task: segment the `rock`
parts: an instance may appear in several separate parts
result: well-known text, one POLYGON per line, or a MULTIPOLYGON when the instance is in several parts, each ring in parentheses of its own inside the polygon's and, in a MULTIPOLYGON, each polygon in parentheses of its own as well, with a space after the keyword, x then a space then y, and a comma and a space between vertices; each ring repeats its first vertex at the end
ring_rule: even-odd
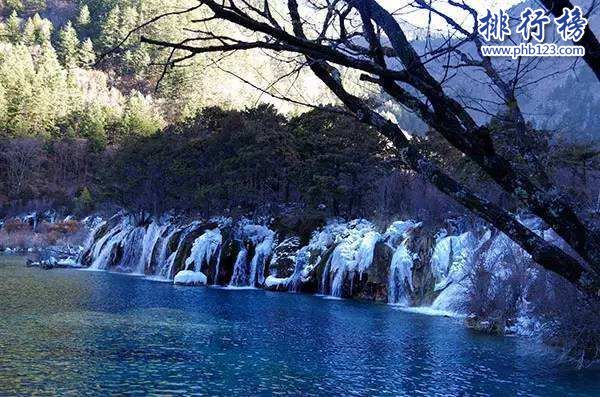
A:
POLYGON ((190 270, 182 270, 177 273, 174 278, 174 284, 180 285, 195 286, 206 285, 207 281, 207 277, 203 273, 199 272, 195 272, 190 270))
POLYGON ((357 274, 353 284, 355 286, 352 297, 368 300, 383 301, 387 301, 387 290, 388 276, 391 260, 394 253, 393 249, 383 242, 378 242, 375 246, 372 264, 362 276, 360 279, 357 274))
POLYGON ((477 332, 479 332, 496 335, 504 335, 506 328, 506 322, 501 319, 485 319, 478 316, 474 314, 471 314, 465 318, 465 325, 469 328, 477 332))
POLYGON ((222 229, 223 241, 220 253, 219 264, 219 271, 217 276, 216 274, 216 284, 223 285, 227 285, 232 276, 235 261, 240 248, 237 246, 236 242, 232 237, 229 231, 226 235, 222 229))
POLYGON ((430 264, 431 256, 435 242, 434 234, 432 230, 420 228, 413 231, 409 243, 409 251, 415 254, 413 262, 412 283, 413 290, 411 298, 414 305, 419 306, 429 306, 435 299, 439 293, 434 291, 435 283, 435 279, 430 264))
POLYGON ((266 290, 277 291, 281 292, 288 291, 290 278, 280 278, 275 276, 269 275, 265 280, 264 287, 266 290))
POLYGON ((286 278, 292 276, 295 268, 296 253, 300 248, 300 241, 299 237, 294 236, 287 238, 277 245, 273 251, 272 257, 269 266, 269 274, 279 278, 286 278))
POLYGON ((174 262, 173 272, 176 273, 181 270, 185 269, 185 260, 189 257, 194 241, 208 230, 215 229, 218 225, 215 223, 208 222, 210 223, 203 223, 196 225, 190 225, 188 233, 183 233, 176 249, 177 251, 174 262))
POLYGON ((297 208, 280 215, 275 218, 271 227, 273 228, 281 238, 298 237, 302 246, 307 245, 313 232, 321 227, 325 225, 326 219, 325 213, 321 211, 312 210, 304 208, 297 208))
POLYGON ((321 287, 320 282, 322 279, 325 268, 329 259, 335 248, 334 244, 323 252, 318 249, 309 250, 308 255, 308 264, 307 266, 308 272, 300 287, 299 292, 312 293, 318 293, 321 287))

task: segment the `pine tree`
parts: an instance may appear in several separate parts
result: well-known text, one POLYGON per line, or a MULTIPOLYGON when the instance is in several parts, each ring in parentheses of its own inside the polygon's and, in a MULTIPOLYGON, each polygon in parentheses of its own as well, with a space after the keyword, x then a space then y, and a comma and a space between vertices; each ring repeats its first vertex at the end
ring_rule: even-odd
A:
POLYGON ((21 40, 23 44, 28 45, 26 46, 31 46, 35 44, 36 34, 36 28, 32 18, 28 18, 24 26, 21 40))
POLYGON ((16 11, 13 11, 7 20, 5 26, 6 32, 6 36, 9 42, 16 44, 20 43, 21 37, 21 33, 20 28, 21 24, 21 20, 18 16, 16 11))
POLYGON ((121 39, 125 38, 125 36, 139 25, 139 13, 135 7, 124 7, 121 17, 120 30, 121 39))
POLYGON ((96 60, 96 56, 94 51, 93 44, 90 38, 86 38, 81 45, 79 51, 79 64, 84 67, 90 67, 96 60))
POLYGON ((24 6, 22 0, 5 0, 5 5, 8 10, 18 13, 22 12, 24 10, 24 6))
POLYGON ((107 142, 106 129, 105 127, 107 122, 105 113, 101 107, 97 105, 92 105, 83 110, 79 126, 79 134, 84 137, 90 140, 93 146, 100 148, 105 146, 107 142))
POLYGON ((79 30, 86 30, 89 26, 91 19, 90 13, 87 4, 84 4, 81 8, 78 16, 76 21, 76 25, 79 30))
POLYGON ((80 43, 77 34, 70 21, 68 21, 61 29, 59 33, 58 51, 59 59, 64 66, 69 69, 77 66, 79 58, 79 51, 80 43))
POLYGON ((5 92, 6 114, 5 118, 6 124, 6 129, 12 134, 18 136, 23 136, 31 133, 32 119, 28 113, 34 108, 33 97, 34 99, 32 82, 35 80, 35 69, 32 57, 27 47, 20 45, 15 45, 10 51, 4 54, 3 60, 0 64, 0 83, 4 88, 5 92))
POLYGON ((8 108, 7 109, 6 91, 1 83, 0 84, 0 131, 3 131, 5 127, 6 119, 8 108))
POLYGON ((33 86, 35 105, 35 117, 38 134, 50 135, 58 120, 63 117, 69 112, 69 108, 65 103, 64 98, 67 96, 66 91, 66 74, 59 63, 57 55, 53 47, 48 43, 42 47, 41 53, 36 62, 36 74, 33 86))
POLYGON ((35 43, 39 45, 44 45, 50 42, 51 34, 53 27, 52 22, 46 19, 40 17, 40 15, 36 13, 33 17, 33 22, 35 29, 35 43))
POLYGON ((121 122, 122 131, 123 135, 134 135, 149 136, 155 133, 164 124, 161 116, 157 113, 157 109, 153 106, 151 101, 139 92, 135 90, 133 90, 126 102, 121 122))
POLYGON ((100 45, 103 50, 113 49, 119 42, 122 39, 121 34, 121 12, 120 8, 117 4, 108 14, 104 22, 101 26, 100 45))
POLYGON ((152 61, 145 46, 139 45, 137 47, 127 50, 123 57, 124 68, 124 72, 133 74, 142 71, 152 61))

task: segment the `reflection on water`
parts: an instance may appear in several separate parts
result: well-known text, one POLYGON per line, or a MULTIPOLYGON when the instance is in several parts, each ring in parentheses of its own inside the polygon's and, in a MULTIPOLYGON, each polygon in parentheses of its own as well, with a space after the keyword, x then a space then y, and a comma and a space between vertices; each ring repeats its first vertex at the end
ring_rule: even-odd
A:
POLYGON ((25 268, 20 260, 0 257, 0 394, 47 394, 104 395, 113 393, 148 394, 273 394, 428 395, 492 394, 497 395, 600 395, 600 370, 574 371, 554 364, 541 348, 522 338, 497 338, 473 334, 451 319, 401 312, 387 306, 345 301, 333 301, 311 296, 256 291, 182 287, 114 274, 68 270, 45 271, 25 268))

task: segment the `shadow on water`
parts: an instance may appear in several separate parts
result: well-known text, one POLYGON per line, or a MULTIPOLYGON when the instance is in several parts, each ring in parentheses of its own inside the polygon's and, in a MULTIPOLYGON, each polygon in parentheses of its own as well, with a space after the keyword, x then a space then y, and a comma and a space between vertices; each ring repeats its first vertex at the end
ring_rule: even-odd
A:
POLYGON ((576 371, 556 364, 542 347, 525 338, 499 338, 472 333, 454 319, 403 312, 389 306, 344 300, 329 300, 314 296, 216 288, 188 288, 117 274, 68 270, 43 271, 24 267, 19 257, 0 257, 0 394, 61 394, 70 393, 97 395, 119 393, 271 395, 277 394, 413 395, 419 393, 427 395, 600 395, 600 370, 576 371))

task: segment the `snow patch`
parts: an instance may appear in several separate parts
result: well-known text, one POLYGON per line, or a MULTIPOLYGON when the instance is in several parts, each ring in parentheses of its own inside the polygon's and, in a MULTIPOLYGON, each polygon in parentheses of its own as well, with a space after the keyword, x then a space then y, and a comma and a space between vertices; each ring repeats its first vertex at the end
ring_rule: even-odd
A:
POLYGON ((182 270, 177 273, 174 278, 174 284, 183 285, 206 285, 207 281, 207 277, 201 272, 197 272, 189 270, 182 270))

